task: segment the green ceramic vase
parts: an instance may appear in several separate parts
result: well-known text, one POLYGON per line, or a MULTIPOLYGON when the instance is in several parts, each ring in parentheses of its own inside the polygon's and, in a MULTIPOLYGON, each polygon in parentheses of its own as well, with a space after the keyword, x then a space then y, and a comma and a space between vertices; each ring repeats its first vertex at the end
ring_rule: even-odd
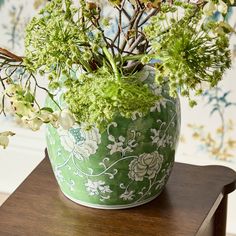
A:
MULTIPOLYGON (((134 207, 148 202, 156 198, 162 191, 167 181, 173 166, 175 153, 178 141, 180 129, 180 108, 179 99, 170 97, 166 88, 161 88, 156 85, 154 81, 155 74, 151 68, 147 67, 143 70, 142 76, 139 78, 146 83, 154 92, 158 97, 161 93, 162 97, 150 110, 150 113, 142 118, 139 113, 134 113, 132 118, 128 119, 118 115, 106 128, 102 134, 96 127, 86 131, 83 126, 75 125, 67 131, 62 128, 56 129, 48 124, 46 133, 48 153, 54 173, 61 190, 66 197, 79 204, 95 208, 108 209, 120 209, 134 207)), ((63 100, 63 91, 57 95, 57 100, 61 106, 66 106, 63 100)), ((47 98, 47 105, 55 108, 53 103, 47 98)))

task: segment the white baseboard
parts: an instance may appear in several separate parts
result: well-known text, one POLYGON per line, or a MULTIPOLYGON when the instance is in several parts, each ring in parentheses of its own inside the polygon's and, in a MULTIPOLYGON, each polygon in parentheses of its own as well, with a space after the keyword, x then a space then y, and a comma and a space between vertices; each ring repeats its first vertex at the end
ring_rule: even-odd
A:
POLYGON ((4 203, 9 196, 9 194, 1 193, 0 194, 0 206, 4 203))

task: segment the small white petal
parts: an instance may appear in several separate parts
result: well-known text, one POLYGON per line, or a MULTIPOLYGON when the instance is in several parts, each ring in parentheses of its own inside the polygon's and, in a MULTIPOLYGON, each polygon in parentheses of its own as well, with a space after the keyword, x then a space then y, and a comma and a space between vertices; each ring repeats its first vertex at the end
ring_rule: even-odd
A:
POLYGON ((0 133, 0 146, 3 146, 4 149, 8 146, 9 142, 9 137, 7 136, 11 136, 15 135, 14 133, 10 131, 5 131, 7 132, 0 133))
POLYGON ((9 138, 6 136, 0 136, 0 146, 3 146, 4 150, 8 145, 9 143, 9 138))
POLYGON ((60 113, 59 111, 54 111, 56 112, 53 112, 50 120, 50 124, 55 128, 59 128, 59 122, 58 121, 60 113))
POLYGON ((210 0, 208 3, 207 2, 203 8, 203 11, 204 15, 209 16, 211 16, 217 9, 216 5, 212 2, 210 0))
POLYGON ((67 130, 71 128, 75 123, 75 119, 72 113, 68 110, 62 110, 59 116, 58 121, 58 122, 61 126, 63 128, 67 130))
POLYGON ((50 121, 52 117, 52 113, 46 110, 41 110, 38 116, 39 119, 46 123, 50 121))
POLYGON ((26 126, 34 131, 35 131, 39 130, 43 123, 44 122, 40 119, 36 117, 32 119, 28 119, 30 118, 26 116, 23 116, 21 119, 22 121, 26 126))
POLYGON ((218 9, 218 11, 224 14, 226 14, 228 10, 228 7, 226 3, 221 0, 219 0, 218 9))

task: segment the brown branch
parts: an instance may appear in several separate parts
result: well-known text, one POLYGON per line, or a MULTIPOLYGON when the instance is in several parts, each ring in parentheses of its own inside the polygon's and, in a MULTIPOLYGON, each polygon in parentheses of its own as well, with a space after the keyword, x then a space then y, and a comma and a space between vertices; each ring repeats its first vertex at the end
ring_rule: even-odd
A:
POLYGON ((126 8, 122 8, 122 10, 124 14, 128 19, 129 20, 131 20, 131 16, 129 14, 125 9, 126 8))
POLYGON ((137 19, 140 15, 140 13, 139 9, 136 9, 130 21, 129 27, 127 31, 126 37, 123 38, 125 38, 122 45, 120 49, 121 49, 121 52, 123 52, 129 40, 129 36, 128 35, 131 30, 132 30, 135 23, 137 19))
MULTIPOLYGON (((121 49, 116 45, 112 42, 114 41, 109 38, 106 39, 110 41, 109 45, 108 43, 110 49, 112 47, 115 49, 120 53, 121 53, 121 49)), ((123 53, 135 55, 137 54, 124 50, 123 53)))
POLYGON ((138 27, 142 27, 151 17, 157 14, 160 10, 159 8, 156 8, 148 15, 147 16, 138 26, 138 27))
POLYGON ((5 49, 1 48, 0 49, 0 54, 1 54, 10 58, 11 59, 12 59, 16 62, 22 62, 23 61, 23 57, 18 56, 5 49))
POLYGON ((144 40, 144 36, 142 35, 138 35, 140 36, 136 37, 136 39, 132 40, 131 44, 128 51, 131 52, 133 52, 135 49, 139 44, 140 43, 144 40))
POLYGON ((137 18, 134 23, 134 26, 133 27, 136 33, 136 37, 137 37, 139 25, 139 23, 142 17, 145 10, 143 8, 140 12, 139 16, 137 18))
POLYGON ((133 43, 130 47, 128 51, 130 52, 128 53, 133 53, 133 52, 140 44, 141 43, 144 41, 146 41, 146 46, 148 44, 147 40, 144 34, 140 34, 133 43))
POLYGON ((144 9, 145 8, 145 4, 142 3, 138 0, 136 0, 136 2, 139 8, 144 9))
POLYGON ((144 8, 140 13, 136 20, 135 21, 133 28, 133 29, 135 33, 135 37, 133 37, 130 43, 130 47, 131 47, 138 37, 139 29, 138 31, 139 27, 140 26, 138 26, 141 19, 143 15, 144 11, 144 8))
POLYGON ((101 14, 101 9, 97 9, 99 10, 98 13, 98 17, 96 17, 96 16, 92 14, 91 17, 92 18, 91 21, 92 25, 100 31, 102 35, 104 41, 107 47, 111 49, 113 57, 114 56, 115 56, 114 48, 112 46, 107 40, 109 39, 110 41, 110 38, 106 37, 105 34, 104 30, 101 26, 99 20, 100 22, 101 14))
POLYGON ((111 43, 112 48, 113 47, 116 47, 117 48, 118 46, 118 50, 120 53, 120 45, 121 37, 121 33, 123 33, 122 24, 122 11, 130 21, 131 18, 124 8, 126 0, 123 0, 121 5, 120 6, 116 6, 116 10, 117 9, 119 14, 118 23, 118 27, 117 32, 111 43), (115 43, 118 38, 117 46, 115 44, 117 43, 115 43))
POLYGON ((122 8, 124 8, 124 5, 125 1, 123 1, 121 8, 118 8, 119 13, 118 26, 118 43, 117 44, 119 49, 120 45, 121 38, 122 26, 122 8))

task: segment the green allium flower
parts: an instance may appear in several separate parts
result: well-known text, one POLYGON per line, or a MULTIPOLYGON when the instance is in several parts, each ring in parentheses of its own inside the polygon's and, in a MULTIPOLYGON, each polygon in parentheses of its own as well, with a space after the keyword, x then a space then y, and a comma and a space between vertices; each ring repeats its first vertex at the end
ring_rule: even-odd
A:
MULTIPOLYGON (((185 15, 180 19, 174 17, 171 19, 167 19, 167 16, 157 16, 153 17, 151 23, 146 27, 145 31, 151 43, 152 47, 151 58, 159 59, 162 61, 156 64, 157 76, 156 80, 160 83, 164 82, 168 78, 171 96, 176 96, 179 89, 183 95, 189 97, 192 89, 198 93, 202 82, 206 82, 213 87, 222 79, 222 76, 226 69, 230 67, 231 61, 228 36, 224 31, 224 28, 217 22, 202 22, 202 13, 193 9, 185 9, 185 15), (219 34, 219 28, 223 29, 219 34)), ((190 105, 195 104, 194 101, 190 101, 190 105)))
POLYGON ((42 74, 50 72, 49 79, 58 78, 62 72, 68 73, 74 64, 81 64, 86 70, 91 70, 87 61, 92 60, 93 53, 96 53, 93 44, 99 44, 101 38, 98 33, 94 29, 93 34, 89 33, 88 24, 87 20, 82 23, 78 20, 74 20, 74 15, 79 13, 80 9, 73 9, 71 0, 66 0, 66 10, 63 6, 63 1, 59 0, 55 0, 50 3, 41 11, 40 16, 33 19, 27 27, 26 31, 25 46, 26 47, 24 63, 27 67, 27 69, 33 72, 40 69, 40 73, 42 74))

